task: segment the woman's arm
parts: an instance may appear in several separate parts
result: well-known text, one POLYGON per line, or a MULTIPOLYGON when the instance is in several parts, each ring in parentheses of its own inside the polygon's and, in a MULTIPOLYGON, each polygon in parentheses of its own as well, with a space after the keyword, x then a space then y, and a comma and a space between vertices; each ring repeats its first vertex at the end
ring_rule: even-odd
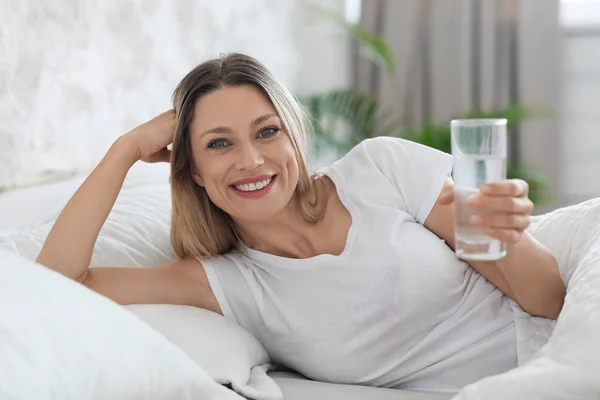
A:
POLYGON ((172 109, 141 125, 116 140, 100 163, 74 194, 61 213, 51 230, 36 261, 68 277, 84 282, 98 235, 114 204, 129 170, 139 159, 148 162, 169 162, 170 152, 166 147, 172 142, 175 128, 175 115, 172 109))
POLYGON ((492 262, 471 262, 472 266, 480 271, 490 266, 500 269, 511 286, 515 299, 524 310, 532 314, 554 319, 558 317, 563 305, 566 289, 561 277, 556 258, 549 250, 526 232, 518 242, 507 247, 507 255, 502 259, 492 262))
POLYGON ((72 279, 83 281, 90 263, 94 246, 100 231, 110 212, 116 200, 128 171, 137 160, 135 149, 128 140, 123 137, 116 141, 96 168, 78 189, 62 211, 47 237, 39 255, 36 261, 72 279))
POLYGON ((202 264, 196 259, 178 259, 153 268, 94 268, 88 269, 98 235, 116 200, 128 171, 137 160, 143 160, 148 162, 169 161, 170 153, 165 147, 172 141, 174 129, 174 113, 169 110, 118 139, 111 147, 103 159, 68 202, 52 228, 36 261, 70 278, 77 280, 93 290, 121 304, 150 303, 191 305, 222 313, 212 291, 202 264))
MULTIPOLYGON (((515 191, 512 196, 504 194, 495 197, 491 194, 481 197, 478 205, 473 205, 477 209, 492 208, 497 212, 491 214, 477 224, 487 227, 487 233, 507 244, 507 256, 497 261, 470 261, 469 264, 487 279, 519 304, 523 309, 532 314, 554 319, 558 317, 563 304, 566 290, 559 271, 556 259, 549 250, 523 230, 529 225, 529 215, 532 210, 530 201, 521 201, 527 194, 527 184, 521 181, 505 181, 501 190, 515 191), (508 209, 503 211, 502 207, 508 209)), ((436 204, 425 222, 425 226, 444 240, 454 250, 454 208, 452 204, 453 181, 448 179, 436 204)))

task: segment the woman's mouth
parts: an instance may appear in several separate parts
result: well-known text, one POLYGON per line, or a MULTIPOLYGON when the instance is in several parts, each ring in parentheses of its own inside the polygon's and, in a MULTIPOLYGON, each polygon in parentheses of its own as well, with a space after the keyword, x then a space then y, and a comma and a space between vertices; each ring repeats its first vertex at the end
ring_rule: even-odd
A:
POLYGON ((256 198, 261 197, 269 191, 273 184, 276 179, 277 175, 273 175, 273 176, 263 179, 252 182, 245 183, 234 185, 230 185, 234 192, 238 195, 245 198, 256 198))

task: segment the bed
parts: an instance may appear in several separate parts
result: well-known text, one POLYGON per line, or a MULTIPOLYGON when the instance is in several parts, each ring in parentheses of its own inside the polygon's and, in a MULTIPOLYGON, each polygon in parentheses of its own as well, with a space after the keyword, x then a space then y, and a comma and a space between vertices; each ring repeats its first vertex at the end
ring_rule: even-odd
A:
MULTIPOLYGON (((273 400, 284 398, 290 400, 311 399, 344 400, 365 399, 382 400, 505 399, 570 399, 574 398, 589 399, 600 398, 600 273, 600 200, 595 199, 582 204, 556 211, 545 216, 535 217, 531 232, 557 255, 564 280, 569 286, 565 307, 558 321, 532 317, 523 311, 515 316, 520 340, 518 344, 520 367, 508 373, 488 378, 464 388, 460 393, 417 392, 314 382, 292 372, 273 371, 266 355, 261 353, 241 378, 230 379, 221 364, 217 374, 212 366, 203 365, 217 382, 227 384, 246 398, 273 400)), ((117 262, 124 266, 148 267, 174 257, 168 241, 169 207, 168 169, 166 165, 153 165, 141 164, 132 170, 123 187, 122 193, 97 243, 91 265, 106 265, 117 262), (148 236, 160 244, 151 252, 135 250, 136 242, 147 241, 148 236), (113 249, 115 240, 122 242, 122 246, 107 257, 108 249, 113 249), (126 215, 130 222, 125 226, 114 221, 126 215), (152 228, 143 225, 152 220, 152 228), (144 202, 135 199, 144 197, 144 202)), ((84 177, 75 177, 67 180, 0 193, 0 247, 20 254, 29 259, 34 258, 51 224, 84 177)), ((200 364, 213 362, 205 358, 200 364)))

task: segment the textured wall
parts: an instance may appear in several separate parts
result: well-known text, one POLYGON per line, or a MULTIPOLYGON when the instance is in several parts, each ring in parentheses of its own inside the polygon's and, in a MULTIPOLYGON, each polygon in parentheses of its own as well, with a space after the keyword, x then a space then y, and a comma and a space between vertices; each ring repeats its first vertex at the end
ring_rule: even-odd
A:
POLYGON ((302 72, 315 69, 319 62, 329 62, 329 79, 318 74, 320 81, 343 86, 348 75, 346 48, 340 47, 341 35, 330 30, 320 31, 312 8, 318 4, 340 9, 344 1, 276 0, 126 0, 87 1, 83 0, 1 0, 0 5, 0 187, 26 182, 43 171, 86 169, 100 157, 116 137, 156 114, 170 107, 170 95, 179 79, 195 65, 222 52, 237 51, 248 53, 262 61, 294 91, 312 78, 302 72), (305 53, 312 50, 306 40, 311 40, 317 52, 331 56, 330 60, 316 60, 305 53), (336 72, 335 65, 344 67, 336 72))

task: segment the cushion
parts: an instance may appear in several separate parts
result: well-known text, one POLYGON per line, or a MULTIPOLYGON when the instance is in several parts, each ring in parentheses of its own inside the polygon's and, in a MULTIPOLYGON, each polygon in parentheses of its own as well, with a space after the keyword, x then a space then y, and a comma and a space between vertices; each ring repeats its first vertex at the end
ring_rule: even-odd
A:
POLYGON ((230 385, 237 392, 250 399, 279 400, 284 397, 278 386, 266 373, 269 367, 269 358, 267 352, 254 336, 233 322, 214 312, 190 306, 164 305, 131 305, 125 307, 165 336, 205 369, 209 376, 217 382, 230 385))
MULTIPOLYGON (((138 305, 125 307, 159 331, 205 369, 209 376, 219 383, 228 384, 239 393, 249 398, 259 400, 278 400, 283 396, 277 385, 266 373, 269 366, 269 358, 265 349, 256 339, 242 328, 218 314, 190 307, 161 305, 138 305)), ((168 164, 153 165, 138 163, 130 171, 115 205, 100 233, 94 249, 91 266, 135 267, 150 268, 176 257, 170 245, 169 230, 171 208, 168 164)), ((0 232, 0 249, 6 249, 30 259, 37 257, 45 239, 58 215, 77 186, 66 184, 53 186, 57 189, 49 192, 48 186, 38 188, 44 195, 39 197, 39 204, 45 211, 39 212, 35 220, 0 232)), ((27 189, 27 207, 31 208, 36 195, 35 189, 27 189)), ((3 211, 2 198, 0 194, 0 218, 3 211)), ((13 213, 19 210, 5 208, 7 212, 13 213)), ((19 193, 10 193, 13 197, 19 193)))
POLYGON ((117 304, 77 283, 45 267, 6 251, 0 249, 0 387, 0 398, 22 400, 139 399, 224 399, 242 399, 236 393, 214 382, 200 367, 160 334, 117 304))

